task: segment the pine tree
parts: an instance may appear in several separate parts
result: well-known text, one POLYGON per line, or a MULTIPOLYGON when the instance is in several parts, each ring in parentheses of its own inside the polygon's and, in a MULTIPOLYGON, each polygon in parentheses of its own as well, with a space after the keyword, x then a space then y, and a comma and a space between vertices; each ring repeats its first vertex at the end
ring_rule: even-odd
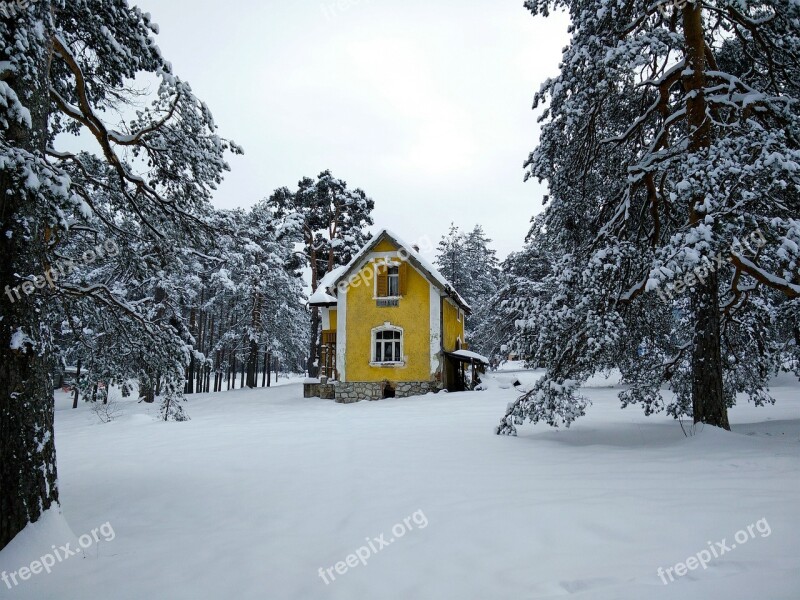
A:
POLYGON ((466 295, 465 285, 468 279, 466 271, 465 250, 465 236, 459 227, 451 223, 448 233, 441 238, 437 248, 437 255, 435 261, 436 266, 442 274, 465 299, 470 302, 466 295))
MULTIPOLYGON (((151 304, 142 280, 126 274, 147 266, 148 281, 155 281, 153 267, 173 273, 195 239, 205 233, 211 193, 227 168, 224 152, 241 150, 218 136, 209 109, 195 97, 188 85, 175 76, 153 40, 157 29, 148 15, 120 0, 70 2, 39 0, 12 17, 0 17, 0 178, 2 280, 8 286, 0 301, 0 549, 20 531, 58 501, 53 424, 53 393, 47 368, 52 361, 52 335, 43 318, 61 303, 71 325, 82 320, 82 311, 105 311, 107 327, 118 330, 112 319, 126 320, 139 340, 147 339, 166 355, 183 344, 178 330, 151 320, 151 304), (109 239, 145 254, 133 266, 112 261, 103 271, 85 271, 83 279, 53 270, 68 248, 100 244, 109 239), (97 154, 63 152, 54 147, 60 133, 86 134, 96 142, 97 154), (139 94, 130 90, 131 80, 144 73, 160 83, 152 105, 131 112, 139 94), (104 120, 115 114, 130 115, 115 125, 104 120)), ((165 356, 169 387, 176 390, 183 377, 185 353, 165 356)), ((97 338, 97 350, 110 357, 111 337, 97 338)))
POLYGON ((481 342, 484 354, 500 361, 513 354, 529 358, 529 367, 540 367, 536 357, 536 330, 526 327, 517 327, 521 323, 526 323, 533 316, 529 311, 551 293, 548 284, 553 262, 552 256, 548 253, 544 241, 537 236, 537 229, 535 225, 527 239, 523 250, 510 254, 502 264, 496 291, 485 303, 486 318, 479 325, 476 336, 481 342))
POLYGON ((497 432, 511 434, 524 419, 567 425, 584 413, 586 402, 576 388, 595 371, 618 366, 631 387, 620 394, 623 404, 640 403, 647 413, 666 409, 675 416, 691 415, 695 422, 728 428, 727 410, 740 392, 757 404, 771 401, 767 379, 798 351, 785 332, 796 326, 800 293, 799 252, 800 130, 800 38, 797 25, 800 6, 780 0, 668 3, 595 0, 528 0, 525 6, 536 16, 564 7, 570 13, 572 40, 564 53, 559 77, 545 82, 534 103, 543 106, 541 142, 527 162, 528 175, 548 182, 552 196, 536 235, 557 259, 546 282, 547 296, 529 298, 524 328, 536 334, 535 358, 547 366, 547 374, 536 387, 511 406, 497 432), (666 384, 676 396, 666 404, 661 386, 666 384))
POLYGON ((497 293, 500 282, 499 262, 495 250, 489 247, 491 242, 480 225, 476 225, 471 232, 465 234, 458 227, 451 223, 449 232, 442 237, 437 248, 436 266, 473 309, 466 322, 467 336, 473 349, 479 352, 491 352, 492 343, 486 336, 486 323, 492 317, 491 308, 491 299, 497 293))
MULTIPOLYGON (((370 237, 365 228, 373 224, 371 214, 375 205, 362 189, 350 189, 345 181, 334 177, 327 169, 321 173, 316 180, 305 177, 298 184, 298 188, 294 193, 287 188, 280 188, 273 193, 266 203, 277 218, 286 219, 290 226, 297 224, 301 227, 305 258, 311 269, 311 291, 316 291, 320 280, 337 266, 347 264, 355 253, 363 247, 370 237)), ((311 310, 310 343, 306 369, 311 376, 316 375, 321 321, 319 310, 315 307, 311 310)))

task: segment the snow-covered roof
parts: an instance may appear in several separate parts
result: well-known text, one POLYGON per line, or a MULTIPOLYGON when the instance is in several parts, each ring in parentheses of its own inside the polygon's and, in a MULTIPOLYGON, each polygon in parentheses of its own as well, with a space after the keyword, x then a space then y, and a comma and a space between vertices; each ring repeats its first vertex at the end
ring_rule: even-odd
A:
POLYGON ((410 262, 414 263, 417 268, 421 270, 459 305, 467 312, 471 311, 471 307, 444 276, 437 270, 435 266, 424 258, 413 247, 391 231, 384 228, 369 241, 352 259, 348 264, 329 273, 320 284, 320 288, 325 283, 328 289, 332 289, 346 276, 363 262, 381 239, 388 238, 401 248, 408 257, 410 262))
POLYGON ((477 353, 467 350, 461 349, 447 354, 471 360, 475 360, 483 363, 489 365, 489 359, 477 353))
POLYGON ((317 290, 308 298, 308 304, 312 306, 321 306, 335 305, 338 299, 329 292, 335 288, 335 284, 339 277, 345 270, 347 266, 340 266, 335 268, 324 276, 318 283, 317 290))
POLYGON ((335 267, 332 271, 328 273, 322 278, 318 284, 318 288, 330 289, 334 288, 337 281, 347 268, 346 264, 341 266, 335 267))
POLYGON ((324 305, 337 304, 337 298, 327 293, 326 289, 320 286, 308 299, 308 304, 313 306, 324 305))

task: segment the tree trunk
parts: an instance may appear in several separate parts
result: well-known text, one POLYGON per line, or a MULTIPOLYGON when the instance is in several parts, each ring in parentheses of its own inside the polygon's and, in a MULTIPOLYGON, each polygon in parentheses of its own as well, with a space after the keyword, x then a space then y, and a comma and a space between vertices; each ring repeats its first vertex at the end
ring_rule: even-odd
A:
POLYGON ((265 365, 267 377, 267 387, 271 387, 271 359, 269 351, 265 359, 265 365))
POLYGON ((232 387, 232 383, 235 383, 236 359, 235 353, 232 348, 229 354, 228 376, 227 389, 229 392, 232 387))
POLYGON ((77 409, 78 405, 79 397, 79 386, 78 384, 80 380, 81 366, 81 359, 79 358, 77 362, 76 374, 75 379, 74 388, 73 409, 77 409))
MULTIPOLYGON (((694 422, 730 429, 725 401, 721 350, 718 287, 717 273, 710 273, 704 282, 697 283, 691 301, 694 322, 694 331, 692 355, 692 401, 694 422)), ((702 6, 700 2, 687 4, 683 9, 683 24, 685 43, 686 74, 683 78, 683 86, 690 95, 687 101, 687 119, 690 137, 689 152, 701 154, 710 147, 712 133, 710 123, 706 113, 706 102, 703 90, 706 84, 706 52, 702 16, 702 6)), ((690 222, 695 227, 704 217, 703 211, 698 208, 704 204, 705 198, 701 195, 692 199, 690 222)))
POLYGON ((151 376, 147 375, 143 375, 139 380, 139 394, 140 400, 146 403, 154 403, 156 394, 154 383, 151 376))
MULTIPOLYGON (((50 342, 39 329, 40 317, 47 309, 41 303, 46 292, 37 290, 31 295, 14 296, 13 289, 22 282, 17 274, 43 273, 47 266, 45 248, 51 234, 42 215, 42 200, 24 183, 30 178, 20 166, 6 163, 0 170, 0 231, 5 232, 0 237, 0 281, 10 286, 0 296, 0 453, 0 549, 4 548, 28 523, 38 521, 42 513, 58 502, 58 493, 53 421, 54 394, 47 366, 50 362, 50 342)), ((41 41, 25 50, 26 59, 3 81, 18 93, 21 103, 30 110, 31 128, 13 122, 0 125, 4 144, 44 159, 49 105, 49 57, 51 53, 49 22, 50 2, 33 3, 14 19, 4 19, 11 41, 19 31, 33 31, 42 24, 41 41)))
POLYGON ((257 387, 257 382, 259 350, 259 346, 256 340, 252 339, 250 343, 250 347, 247 366, 247 387, 253 389, 257 387))
POLYGON ((318 307, 312 307, 311 324, 311 334, 309 352, 309 358, 307 364, 308 377, 315 377, 318 375, 319 369, 317 362, 319 354, 319 342, 321 319, 318 307))

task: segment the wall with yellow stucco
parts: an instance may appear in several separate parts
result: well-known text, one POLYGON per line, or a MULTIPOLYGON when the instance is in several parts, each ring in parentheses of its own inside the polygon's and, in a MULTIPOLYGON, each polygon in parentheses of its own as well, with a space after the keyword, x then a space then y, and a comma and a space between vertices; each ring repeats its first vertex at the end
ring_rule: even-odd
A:
MULTIPOLYGON (((362 283, 350 286, 347 291, 346 334, 346 367, 345 380, 352 382, 377 382, 387 380, 391 382, 430 381, 430 283, 409 264, 407 271, 408 278, 406 295, 400 299, 398 307, 378 307, 374 295, 373 278, 370 272, 359 279, 362 283), (372 353, 372 329, 387 323, 404 329, 404 351, 405 364, 401 366, 374 367, 370 365, 372 353)), ((392 252, 397 250, 387 239, 375 246, 374 252, 392 252)), ((375 264, 368 264, 364 269, 373 269, 375 264)))
POLYGON ((458 314, 458 308, 448 299, 444 299, 443 302, 443 346, 446 352, 451 352, 457 350, 457 341, 460 337, 463 346, 465 339, 464 319, 463 313, 459 322, 458 314))
POLYGON ((395 252, 399 249, 387 239, 383 239, 373 248, 372 252, 395 252))

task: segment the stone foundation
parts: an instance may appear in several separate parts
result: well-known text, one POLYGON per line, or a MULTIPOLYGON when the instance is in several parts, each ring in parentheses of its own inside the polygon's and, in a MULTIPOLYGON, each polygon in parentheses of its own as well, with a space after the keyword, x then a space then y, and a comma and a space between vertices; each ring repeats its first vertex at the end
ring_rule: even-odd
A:
POLYGON ((379 400, 384 398, 386 385, 390 385, 395 391, 395 397, 406 397, 426 394, 430 392, 439 392, 442 386, 436 381, 422 381, 420 382, 340 382, 336 384, 335 401, 341 403, 350 403, 362 400, 379 400))
POLYGON ((335 384, 324 383, 326 384, 319 384, 319 397, 322 399, 335 399, 335 384))
POLYGON ((327 378, 322 378, 319 380, 307 380, 304 384, 304 398, 318 397, 322 399, 335 399, 335 384, 328 382, 327 378))
POLYGON ((304 398, 318 397, 324 399, 333 399, 339 403, 351 403, 363 400, 379 400, 384 398, 386 385, 391 386, 395 391, 394 396, 399 398, 426 394, 431 392, 438 393, 442 388, 442 383, 435 381, 401 382, 348 382, 324 383, 308 382, 304 384, 304 398))

